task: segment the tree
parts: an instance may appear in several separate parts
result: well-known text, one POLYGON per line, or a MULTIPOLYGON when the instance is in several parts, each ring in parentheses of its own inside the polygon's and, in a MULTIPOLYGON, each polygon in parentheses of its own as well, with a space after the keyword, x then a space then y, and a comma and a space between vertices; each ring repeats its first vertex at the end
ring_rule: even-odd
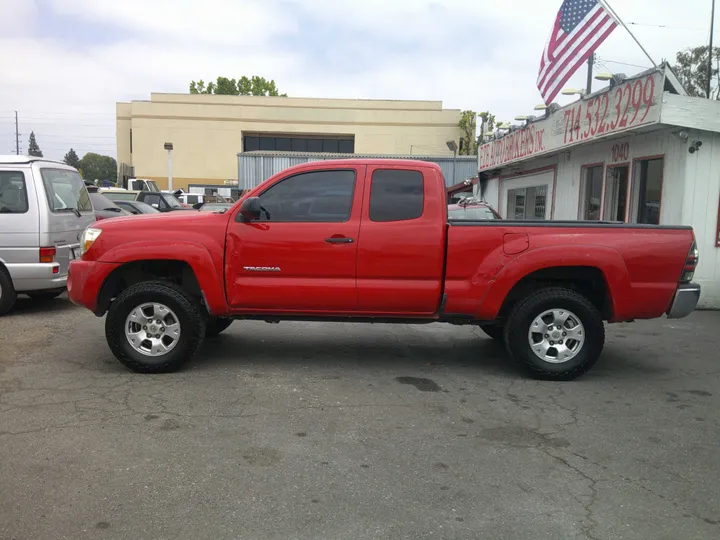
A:
POLYGON ((714 66, 711 70, 710 76, 708 73, 708 46, 701 46, 699 47, 691 48, 678 52, 676 56, 676 64, 672 66, 675 73, 689 95, 697 97, 708 97, 706 89, 709 75, 711 81, 711 93, 710 97, 715 100, 720 99, 720 48, 713 48, 713 56, 714 66))
POLYGON ((64 163, 76 169, 80 169, 80 159, 72 147, 67 154, 66 153, 63 159, 64 163))
POLYGON ((43 157, 43 153, 40 149, 35 136, 34 131, 31 131, 29 138, 28 152, 28 156, 43 157))
POLYGON ((106 156, 95 153, 86 153, 79 162, 79 169, 81 169, 85 180, 109 180, 115 183, 117 176, 117 163, 115 159, 109 156, 106 156))
POLYGON ((470 110, 464 110, 461 114, 461 118, 458 125, 463 132, 463 142, 460 146, 459 155, 474 155, 477 150, 476 133, 477 129, 476 126, 477 112, 470 110))
POLYGON ((218 77, 215 82, 210 82, 206 84, 202 79, 195 81, 191 81, 189 88, 190 94, 240 95, 265 96, 274 96, 287 97, 287 94, 279 94, 276 84, 274 80, 267 80, 263 77, 255 76, 249 78, 245 75, 238 79, 230 79, 223 77, 218 77))
POLYGON ((495 128, 496 124, 496 116, 488 111, 477 114, 482 120, 480 129, 480 133, 478 137, 478 147, 484 142, 485 135, 493 132, 495 128))

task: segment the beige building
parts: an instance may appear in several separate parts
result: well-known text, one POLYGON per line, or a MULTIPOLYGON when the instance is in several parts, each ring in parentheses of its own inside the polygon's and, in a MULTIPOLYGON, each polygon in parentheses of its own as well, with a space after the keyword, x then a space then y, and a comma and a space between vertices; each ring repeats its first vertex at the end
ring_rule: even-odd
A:
POLYGON ((237 153, 251 150, 372 154, 445 156, 452 155, 445 142, 453 140, 459 145, 462 133, 458 126, 461 111, 444 109, 440 101, 400 101, 298 98, 153 93, 150 100, 117 104, 117 163, 134 166, 135 177, 156 180, 161 189, 167 189, 168 161, 164 143, 173 143, 173 188, 187 188, 189 184, 210 184, 219 185, 238 178, 237 153))

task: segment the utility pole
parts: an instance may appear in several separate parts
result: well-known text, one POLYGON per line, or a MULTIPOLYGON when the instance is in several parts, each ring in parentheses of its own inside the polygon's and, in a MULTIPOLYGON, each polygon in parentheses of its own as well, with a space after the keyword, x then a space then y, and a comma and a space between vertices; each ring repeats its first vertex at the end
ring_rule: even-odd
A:
POLYGON ((715 13, 715 0, 712 0, 711 22, 710 37, 708 55, 708 75, 706 91, 707 98, 711 100, 711 92, 712 70, 713 44, 714 21, 715 13))
POLYGON ((20 136, 18 128, 18 113, 19 112, 15 111, 15 128, 16 150, 16 155, 20 155, 20 136))
POLYGON ((588 59, 588 63, 587 84, 586 88, 587 96, 592 93, 593 70, 594 66, 595 54, 596 53, 592 52, 588 59))

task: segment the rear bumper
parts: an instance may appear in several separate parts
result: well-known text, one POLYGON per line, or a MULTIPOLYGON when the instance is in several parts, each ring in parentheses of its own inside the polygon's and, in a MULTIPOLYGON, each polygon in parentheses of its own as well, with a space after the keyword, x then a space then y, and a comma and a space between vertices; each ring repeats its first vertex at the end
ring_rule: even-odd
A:
POLYGON ((701 294, 701 289, 700 285, 693 283, 679 285, 672 304, 667 314, 668 318, 675 319, 686 317, 696 308, 701 294))
POLYGON ((6 263, 5 265, 10 275, 14 287, 17 292, 56 289, 61 289, 65 287, 68 275, 59 273, 59 263, 6 263))
POLYGON ((69 299, 75 304, 88 309, 97 314, 98 301, 100 292, 103 284, 110 273, 120 265, 93 261, 75 260, 70 263, 67 278, 67 289, 69 299))

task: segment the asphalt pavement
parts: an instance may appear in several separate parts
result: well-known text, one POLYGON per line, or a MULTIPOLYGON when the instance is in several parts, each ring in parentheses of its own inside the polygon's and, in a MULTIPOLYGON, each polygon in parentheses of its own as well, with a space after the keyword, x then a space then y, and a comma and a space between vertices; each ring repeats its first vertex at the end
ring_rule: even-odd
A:
POLYGON ((344 324, 235 322, 222 336, 206 342, 196 359, 180 374, 140 375, 129 372, 111 356, 104 339, 103 321, 61 299, 43 305, 21 298, 13 312, 0 319, 0 540, 121 539, 309 539, 318 540, 413 539, 603 539, 681 540, 720 539, 720 312, 698 312, 681 321, 660 320, 608 326, 607 349, 597 366, 583 378, 566 384, 531 380, 507 361, 504 349, 470 327, 344 324))

